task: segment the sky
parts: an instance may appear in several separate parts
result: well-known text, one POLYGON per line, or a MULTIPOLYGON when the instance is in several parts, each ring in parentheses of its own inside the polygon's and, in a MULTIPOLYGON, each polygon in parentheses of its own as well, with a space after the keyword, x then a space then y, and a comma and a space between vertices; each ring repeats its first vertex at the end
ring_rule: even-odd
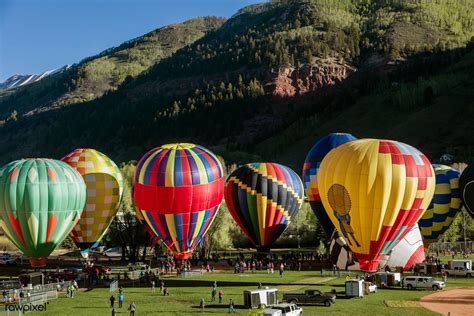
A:
POLYGON ((38 73, 78 62, 82 59, 98 53, 108 48, 116 46, 127 40, 137 37, 162 26, 187 20, 194 17, 211 15, 230 18, 239 9, 247 5, 265 1, 263 0, 0 0, 0 83, 14 74, 29 74, 38 73))

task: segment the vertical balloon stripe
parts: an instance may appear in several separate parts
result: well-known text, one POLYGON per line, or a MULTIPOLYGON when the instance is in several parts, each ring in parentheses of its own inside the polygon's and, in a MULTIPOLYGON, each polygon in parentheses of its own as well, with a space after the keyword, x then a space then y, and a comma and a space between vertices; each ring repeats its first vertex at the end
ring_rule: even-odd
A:
MULTIPOLYGON (((207 172, 205 166, 203 162, 200 158, 198 154, 196 153, 194 148, 193 148, 188 152, 190 152, 192 157, 194 158, 194 162, 197 168, 196 173, 199 179, 199 183, 195 183, 197 184, 201 184, 208 183, 207 176, 207 172)), ((195 184, 194 182, 193 180, 193 184, 195 184)))
POLYGON ((165 186, 167 187, 171 187, 175 186, 174 181, 175 176, 175 172, 177 172, 175 169, 175 157, 176 151, 172 150, 171 149, 167 155, 167 161, 165 175, 165 186))
POLYGON ((157 179, 157 186, 166 186, 166 179, 168 162, 170 153, 169 150, 163 150, 163 156, 160 161, 157 165, 158 170, 157 179))
POLYGON ((197 154, 204 167, 205 173, 207 177, 206 181, 208 183, 213 181, 218 177, 214 174, 218 172, 218 169, 210 157, 197 147, 196 147, 192 149, 193 152, 197 154))
POLYGON ((192 184, 192 180, 191 169, 186 152, 183 148, 179 153, 181 161, 180 160, 181 165, 182 175, 182 184, 180 185, 187 186, 191 186, 192 184))
MULTIPOLYGON (((137 165, 137 170, 139 167, 142 172, 140 173, 136 173, 135 176, 135 180, 138 181, 142 181, 144 182, 149 180, 145 180, 146 176, 145 176, 149 159, 149 156, 159 154, 155 151, 152 150, 147 153, 144 156, 139 162, 137 165)), ((69 162, 70 160, 68 159, 64 159, 63 157, 63 161, 69 162)), ((71 153, 71 154, 65 157, 69 158, 70 156, 74 154, 74 152, 71 153)))
POLYGON ((160 175, 158 167, 159 166, 161 161, 166 154, 166 151, 155 151, 151 156, 151 158, 144 168, 141 170, 144 170, 143 182, 148 185, 156 185, 158 182, 161 175, 160 175))

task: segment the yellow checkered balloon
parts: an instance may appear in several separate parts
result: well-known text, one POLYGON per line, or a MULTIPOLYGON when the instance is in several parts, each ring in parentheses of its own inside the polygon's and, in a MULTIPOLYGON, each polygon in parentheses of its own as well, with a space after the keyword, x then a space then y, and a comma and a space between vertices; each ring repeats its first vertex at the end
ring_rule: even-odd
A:
POLYGON ((72 232, 72 237, 80 249, 89 249, 102 238, 111 222, 118 210, 123 193, 123 177, 117 165, 109 158, 103 154, 93 149, 84 149, 80 148, 75 150, 63 158, 62 160, 78 171, 82 176, 86 185, 87 191, 87 195, 86 206, 78 223, 74 228, 72 232))

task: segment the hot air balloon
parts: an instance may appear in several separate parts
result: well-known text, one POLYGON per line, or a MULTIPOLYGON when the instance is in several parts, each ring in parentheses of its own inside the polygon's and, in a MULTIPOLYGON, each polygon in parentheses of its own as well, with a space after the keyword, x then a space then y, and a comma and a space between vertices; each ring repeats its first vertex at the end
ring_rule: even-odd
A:
POLYGON ((426 249, 428 249, 429 245, 437 241, 450 226, 461 208, 462 202, 459 187, 459 171, 445 165, 433 164, 436 180, 436 184, 433 198, 427 210, 418 222, 426 249))
POLYGON ((173 253, 176 259, 188 259, 191 255, 195 246, 203 238, 217 213, 223 197, 223 188, 224 182, 222 166, 216 156, 208 150, 201 146, 192 144, 181 143, 164 145, 154 149, 144 155, 138 164, 135 174, 134 191, 134 199, 144 218, 153 231, 166 245, 173 253))
POLYGON ((122 175, 116 164, 109 158, 105 155, 93 149, 84 149, 80 148, 73 151, 61 160, 65 162, 78 171, 82 176, 87 188, 87 199, 85 208, 79 221, 72 231, 72 236, 77 246, 82 250, 85 256, 89 249, 95 247, 105 234, 109 226, 116 214, 122 197, 124 183, 122 175))
POLYGON ((234 171, 227 179, 225 191, 225 201, 232 216, 259 252, 268 252, 271 246, 287 227, 292 217, 296 215, 301 205, 303 198, 303 185, 297 174, 288 167, 274 163, 252 163, 243 166, 234 171))
POLYGON ((350 134, 344 133, 331 133, 318 141, 307 154, 303 168, 303 181, 307 198, 314 213, 320 222, 328 237, 332 236, 335 228, 328 216, 321 202, 321 199, 319 195, 317 180, 317 175, 321 162, 328 152, 342 144, 357 139, 350 134))
POLYGON ((412 228, 406 235, 385 257, 381 259, 380 264, 380 268, 384 268, 386 266, 393 268, 397 267, 401 267, 405 271, 409 271, 415 264, 420 263, 424 261, 426 257, 425 256, 424 247, 420 230, 416 223, 412 228))
POLYGON ((459 184, 461 195, 462 200, 465 207, 470 216, 474 218, 474 164, 470 164, 467 168, 465 168, 460 177, 459 184))
POLYGON ((51 253, 65 238, 79 219, 86 200, 86 189, 83 179, 74 169, 61 161, 49 159, 25 159, 12 162, 0 168, 0 225, 9 239, 29 258, 32 267, 38 267, 45 266, 47 258, 51 253))
POLYGON ((408 145, 396 141, 369 139, 353 140, 330 151, 322 161, 318 174, 318 186, 322 202, 331 220, 339 232, 345 239, 358 260, 361 269, 365 271, 374 271, 378 268, 379 260, 393 248, 410 230, 423 214, 432 199, 435 185, 434 172, 427 158, 418 150, 408 145))

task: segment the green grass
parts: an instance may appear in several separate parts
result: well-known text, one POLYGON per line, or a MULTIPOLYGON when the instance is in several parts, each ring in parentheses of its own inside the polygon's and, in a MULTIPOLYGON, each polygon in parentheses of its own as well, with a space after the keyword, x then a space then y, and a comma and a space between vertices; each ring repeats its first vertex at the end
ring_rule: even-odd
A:
MULTIPOLYGON (((152 294, 149 288, 134 288, 125 286, 124 294, 125 298, 125 307, 119 311, 119 315, 127 314, 126 307, 133 300, 137 307, 137 315, 158 315, 227 314, 227 302, 232 298, 236 305, 236 315, 248 315, 249 310, 242 307, 243 301, 242 290, 256 288, 260 281, 263 285, 280 289, 279 294, 280 301, 284 291, 298 292, 311 288, 315 288, 325 291, 330 291, 334 289, 338 292, 344 292, 344 278, 332 278, 329 273, 322 277, 319 272, 309 271, 301 272, 286 272, 284 277, 280 278, 278 274, 269 275, 265 272, 259 272, 255 274, 211 273, 184 279, 180 278, 169 278, 164 281, 170 292, 170 296, 164 297, 158 294, 152 294), (215 280, 218 284, 218 288, 223 290, 225 304, 211 304, 210 299, 212 284, 215 280), (197 306, 202 296, 208 306, 203 314, 197 306)), ((362 299, 356 298, 348 299, 338 298, 335 305, 329 308, 317 306, 303 306, 305 315, 367 315, 376 313, 378 315, 437 315, 432 312, 418 306, 417 302, 421 297, 433 293, 429 291, 411 291, 399 289, 380 289, 377 293, 371 294, 362 299)), ((63 297, 50 301, 47 310, 43 315, 110 315, 108 300, 110 295, 108 289, 99 288, 88 291, 80 291, 73 300, 63 297)), ((467 279, 448 279, 447 288, 462 287, 474 287, 474 281, 467 279)))

